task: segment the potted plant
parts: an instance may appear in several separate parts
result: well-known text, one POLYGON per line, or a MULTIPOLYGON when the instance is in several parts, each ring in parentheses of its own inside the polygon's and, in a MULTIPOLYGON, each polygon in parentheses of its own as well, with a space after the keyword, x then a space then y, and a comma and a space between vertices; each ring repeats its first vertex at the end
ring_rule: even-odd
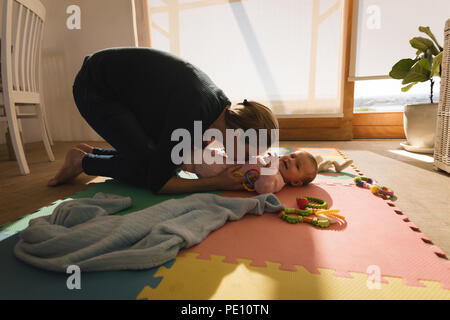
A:
POLYGON ((434 140, 436 124, 438 103, 434 102, 434 77, 440 77, 443 52, 443 48, 438 42, 429 27, 424 27, 420 26, 419 31, 425 33, 430 39, 423 37, 416 37, 410 40, 410 44, 416 50, 416 55, 414 59, 402 59, 393 66, 389 76, 394 79, 401 79, 404 86, 401 90, 405 92, 409 91, 413 86, 420 82, 430 82, 430 103, 426 104, 415 104, 405 106, 404 115, 404 127, 407 143, 401 145, 406 149, 411 151, 426 152, 432 153, 434 146, 434 140))

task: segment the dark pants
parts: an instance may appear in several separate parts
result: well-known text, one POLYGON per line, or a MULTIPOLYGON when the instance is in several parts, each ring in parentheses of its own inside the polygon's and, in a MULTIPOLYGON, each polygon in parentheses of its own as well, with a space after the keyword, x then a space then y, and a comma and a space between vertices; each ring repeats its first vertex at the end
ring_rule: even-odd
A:
POLYGON ((106 141, 115 149, 108 150, 98 148, 94 149, 94 154, 87 154, 82 161, 82 167, 84 172, 89 175, 102 176, 111 177, 125 183, 140 187, 145 187, 148 183, 147 179, 149 166, 155 153, 149 147, 151 140, 143 130, 133 113, 127 108, 111 98, 105 97, 97 92, 90 84, 86 74, 84 64, 82 68, 75 79, 73 87, 73 93, 76 104, 80 113, 90 126, 106 141))

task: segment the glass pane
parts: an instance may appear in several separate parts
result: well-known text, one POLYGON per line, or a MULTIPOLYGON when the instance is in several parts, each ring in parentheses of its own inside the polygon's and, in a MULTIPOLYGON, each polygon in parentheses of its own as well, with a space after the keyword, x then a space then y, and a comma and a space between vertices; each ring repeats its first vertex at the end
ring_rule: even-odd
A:
POLYGON ((418 26, 429 26, 442 47, 443 43, 445 22, 450 16, 450 0, 359 0, 359 12, 357 48, 356 69, 355 76, 360 77, 369 76, 388 75, 393 65, 401 59, 414 58, 417 50, 411 47, 408 41, 415 37, 423 37, 428 38, 428 36, 418 30, 418 26))
MULTIPOLYGON (((364 112, 403 112, 405 105, 423 103, 430 103, 431 86, 430 82, 419 83, 415 86, 405 93, 401 91, 402 86, 400 80, 386 79, 388 80, 382 80, 360 81, 355 82, 355 104, 354 111, 359 113, 364 112)), ((439 101, 440 89, 440 79, 435 77, 435 83, 433 89, 433 102, 438 103, 439 101)))

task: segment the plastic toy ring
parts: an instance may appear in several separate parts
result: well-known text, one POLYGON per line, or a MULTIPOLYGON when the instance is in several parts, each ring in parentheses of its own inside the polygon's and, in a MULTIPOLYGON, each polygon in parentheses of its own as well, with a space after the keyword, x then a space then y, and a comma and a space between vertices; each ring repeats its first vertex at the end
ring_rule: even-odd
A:
POLYGON ((232 174, 236 176, 236 175, 244 177, 243 176, 245 175, 243 174, 242 173, 238 171, 234 171, 232 174))
MULTIPOLYGON (((252 192, 256 190, 253 188, 248 187, 246 183, 244 181, 242 184, 245 189, 250 192, 252 192)), ((237 175, 243 177, 244 177, 244 174, 238 171, 234 171, 232 174, 236 176, 237 175)))
POLYGON ((256 169, 251 169, 247 171, 246 171, 245 175, 247 179, 251 185, 254 185, 254 182, 259 178, 260 172, 256 169), (249 177, 252 172, 256 173, 256 174, 253 178, 252 180, 250 177, 249 177))
POLYGON ((354 179, 355 184, 360 187, 370 189, 370 190, 374 195, 382 197, 384 199, 390 199, 394 198, 394 191, 386 187, 378 185, 373 179, 365 177, 358 177, 354 179))
POLYGON ((301 197, 297 197, 297 201, 300 198, 306 198, 309 202, 310 203, 306 204, 306 207, 314 209, 327 209, 328 207, 328 203, 324 200, 317 198, 310 197, 306 196, 299 196, 301 197), (314 203, 311 203, 312 202, 314 203))
POLYGON ((251 173, 249 172, 253 172, 257 173, 258 176, 260 173, 257 169, 251 169, 247 171, 246 174, 251 173))
POLYGON ((251 180, 249 176, 251 173, 250 172, 246 174, 246 178, 248 182, 251 186, 254 186, 254 181, 251 180))

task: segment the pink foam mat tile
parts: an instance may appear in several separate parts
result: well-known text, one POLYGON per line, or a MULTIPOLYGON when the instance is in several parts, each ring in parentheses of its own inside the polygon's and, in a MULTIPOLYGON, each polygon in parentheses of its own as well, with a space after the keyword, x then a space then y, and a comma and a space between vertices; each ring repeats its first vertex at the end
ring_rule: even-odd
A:
MULTIPOLYGON (((419 280, 439 281, 445 289, 450 289, 450 273, 448 261, 441 258, 446 255, 440 249, 425 242, 424 238, 431 242, 422 232, 412 230, 415 225, 411 222, 404 222, 405 214, 395 212, 398 208, 390 206, 387 201, 374 195, 368 190, 356 186, 348 187, 340 185, 312 184, 301 188, 286 187, 276 195, 286 207, 296 207, 296 197, 301 195, 321 198, 329 203, 330 208, 342 210, 338 213, 346 217, 346 225, 334 225, 326 229, 317 228, 309 224, 289 224, 283 221, 275 213, 267 213, 262 216, 248 215, 238 221, 228 223, 212 233, 201 243, 185 251, 199 253, 199 259, 209 259, 211 254, 225 257, 224 262, 237 263, 237 259, 252 259, 252 265, 264 267, 266 262, 280 263, 280 269, 295 272, 297 266, 302 266, 312 273, 319 273, 318 268, 333 269, 336 276, 349 277, 351 272, 366 273, 368 266, 378 266, 382 276, 403 278, 406 285, 415 286, 424 286, 419 280)), ((228 192, 222 196, 239 197, 254 196, 254 193, 228 192)))
POLYGON ((342 180, 338 181, 329 180, 325 179, 316 178, 316 179, 314 182, 314 184, 319 185, 328 185, 335 186, 339 185, 344 186, 350 186, 354 185, 354 184, 353 180, 347 181, 342 180))

